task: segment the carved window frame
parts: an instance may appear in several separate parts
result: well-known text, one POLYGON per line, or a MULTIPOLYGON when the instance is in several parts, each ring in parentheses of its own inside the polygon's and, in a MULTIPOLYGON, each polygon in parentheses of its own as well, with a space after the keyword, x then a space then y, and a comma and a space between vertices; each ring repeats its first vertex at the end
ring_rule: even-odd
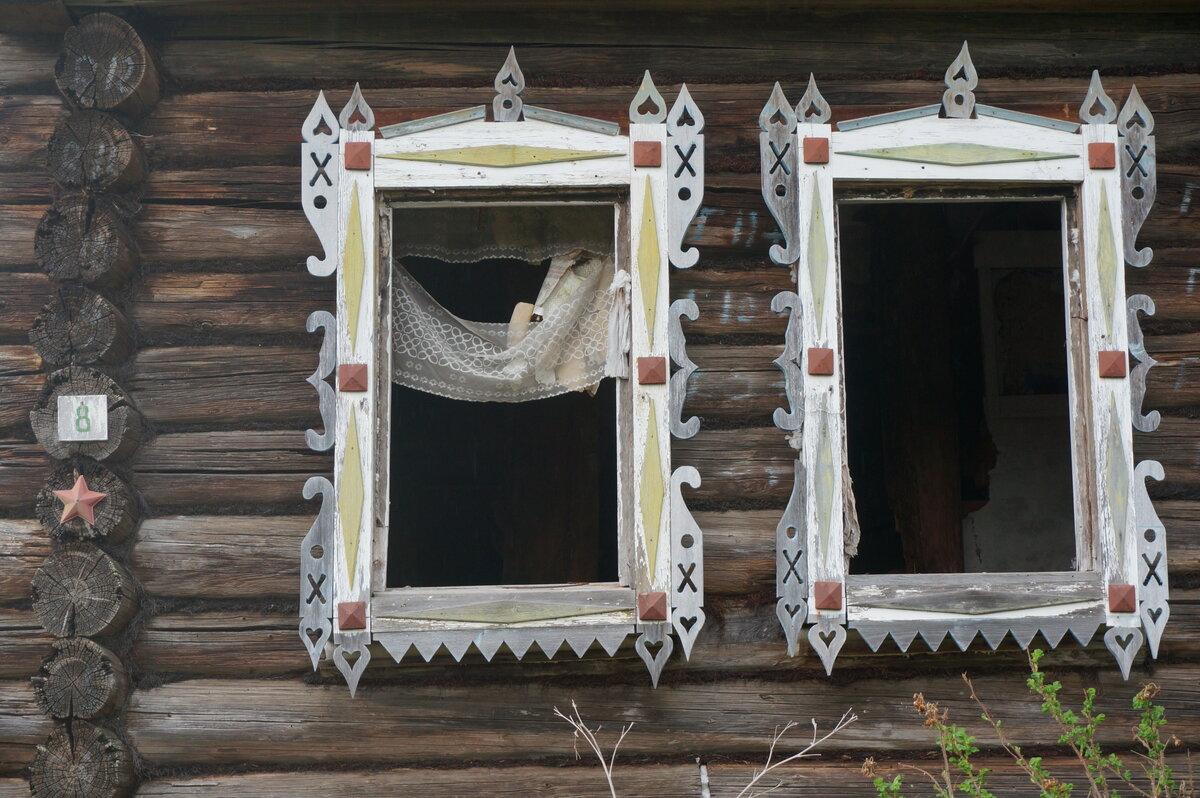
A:
POLYGON ((778 83, 760 117, 762 194, 785 239, 771 250, 772 261, 792 268, 798 290, 774 296, 772 309, 789 313, 783 354, 775 361, 784 374, 789 406, 775 411, 774 420, 796 450, 794 490, 777 530, 777 613, 793 657, 804 634, 829 673, 851 627, 876 651, 888 635, 904 651, 918 635, 934 651, 949 637, 964 651, 977 634, 994 650, 1008 633, 1024 649, 1039 632, 1051 648, 1069 632, 1085 646, 1103 624, 1105 641, 1126 677, 1144 640, 1155 657, 1168 614, 1165 531, 1149 499, 1144 479, 1164 477, 1158 461, 1133 462, 1132 429, 1150 432, 1159 425, 1158 413, 1142 414, 1146 372, 1155 362, 1145 353, 1136 313, 1154 314, 1153 300, 1143 295, 1126 296, 1123 265, 1146 267, 1153 253, 1134 244, 1155 196, 1153 119, 1134 87, 1120 115, 1095 74, 1081 111, 1081 125, 975 103, 977 77, 966 44, 948 70, 942 103, 829 125, 831 111, 812 78, 797 108, 791 108, 778 83), (840 268, 836 224, 837 202, 853 197, 869 199, 882 188, 916 198, 947 190, 980 200, 1021 198, 1040 193, 1061 198, 1067 292, 1072 458, 1075 493, 1077 571, 1022 574, 972 574, 849 576, 844 533, 855 512, 848 485, 842 346, 840 268), (1123 373, 1101 377, 1100 358, 1124 364, 1123 373), (1039 606, 1029 608, 1029 584, 1045 588, 1039 606), (953 592, 963 611, 951 612, 938 601, 953 592), (1126 351, 1137 361, 1130 371, 1126 351))
POLYGON ((670 112, 647 72, 630 108, 629 134, 623 136, 618 124, 532 106, 523 101, 524 78, 512 50, 495 81, 491 120, 484 105, 374 130, 374 115, 357 88, 336 119, 321 93, 302 128, 302 206, 323 247, 324 257, 309 257, 308 270, 318 276, 337 275, 337 306, 311 314, 307 329, 325 331, 317 370, 307 379, 318 392, 324 432, 307 431, 308 444, 316 451, 333 450, 334 476, 309 478, 303 496, 322 499, 320 512, 302 545, 300 634, 315 667, 326 652, 354 692, 371 656, 368 644, 378 643, 399 662, 413 648, 428 662, 443 646, 458 661, 473 646, 489 662, 503 644, 520 660, 535 643, 548 659, 566 643, 579 658, 596 642, 611 656, 631 634, 655 685, 678 636, 686 658, 703 624, 703 538, 682 497, 681 485, 699 486, 699 472, 687 465, 671 471, 670 439, 694 436, 700 420, 680 418, 687 379, 696 368, 687 357, 680 316, 698 317, 692 300, 669 301, 669 265, 686 269, 698 261, 698 250, 684 247, 684 235, 703 197, 703 118, 684 85, 670 112), (629 377, 617 378, 620 584, 422 588, 386 588, 391 360, 391 208, 415 197, 429 202, 492 202, 503 192, 513 202, 601 201, 617 208, 615 259, 630 280, 618 299, 626 304, 629 377), (668 377, 668 355, 678 369, 668 377))

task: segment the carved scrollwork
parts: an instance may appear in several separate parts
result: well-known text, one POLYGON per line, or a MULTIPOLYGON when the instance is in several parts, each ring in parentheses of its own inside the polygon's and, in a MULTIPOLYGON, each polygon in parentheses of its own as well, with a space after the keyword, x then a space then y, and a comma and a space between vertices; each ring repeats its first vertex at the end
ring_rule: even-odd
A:
POLYGON ((302 127, 301 159, 302 163, 301 194, 302 204, 306 217, 316 233, 323 249, 323 258, 309 255, 307 262, 308 271, 316 276, 329 276, 336 268, 337 207, 339 175, 339 157, 338 142, 340 135, 339 123, 321 91, 302 127))
POLYGON ((795 133, 797 126, 797 115, 777 81, 768 100, 759 116, 760 136, 760 165, 761 187, 763 198, 783 237, 783 244, 770 247, 770 257, 775 264, 789 266, 799 259, 798 172, 799 157, 796 150, 795 133))
POLYGON ((504 63, 494 79, 494 88, 497 93, 493 100, 493 119, 497 122, 515 122, 521 119, 523 104, 521 96, 526 86, 523 73, 517 61, 515 48, 511 47, 504 63))
POLYGON ((336 393, 327 380, 332 374, 336 366, 336 320, 332 313, 325 311, 315 311, 308 316, 306 328, 309 333, 314 333, 319 329, 323 329, 323 340, 320 348, 317 368, 306 380, 318 393, 319 407, 324 433, 318 433, 313 429, 306 430, 305 437, 308 447, 315 451, 326 451, 334 445, 336 430, 336 393))
POLYGON ((904 622, 890 621, 859 621, 851 624, 873 651, 878 651, 884 640, 890 636, 901 651, 908 651, 918 635, 931 651, 938 651, 948 636, 959 649, 965 651, 977 636, 981 636, 990 648, 995 650, 1009 633, 1022 649, 1028 649, 1035 636, 1040 633, 1049 648, 1056 648, 1068 632, 1083 646, 1087 646, 1104 619, 1102 612, 1089 612, 1083 614, 1020 619, 921 621, 904 622))
POLYGON ((697 319, 699 314, 698 308, 693 299, 681 298, 671 304, 668 311, 668 341, 671 360, 675 365, 677 370, 670 376, 669 383, 670 429, 673 436, 680 439, 692 438, 699 430, 701 421, 696 415, 684 421, 682 417, 688 382, 691 376, 697 369, 696 364, 688 357, 686 349, 686 339, 682 329, 681 318, 685 317, 693 321, 697 319))
POLYGON ((945 90, 942 101, 942 113, 947 118, 971 118, 974 112, 975 104, 974 90, 978 85, 979 80, 969 52, 968 44, 965 40, 958 55, 945 72, 945 90))
POLYGON ((360 87, 357 82, 351 96, 339 115, 339 121, 342 129, 352 131, 368 131, 374 129, 375 123, 373 111, 362 95, 360 87))
POLYGON ((677 268, 691 268, 699 260, 699 250, 695 247, 684 249, 683 244, 688 229, 699 209, 704 195, 704 117, 692 99, 684 84, 666 119, 668 182, 668 259, 677 268))
POLYGON ((1117 108, 1115 103, 1104 90, 1098 70, 1093 70, 1088 89, 1080 109, 1079 117, 1084 124, 1109 124, 1117 119, 1117 108))
POLYGON ((704 566, 702 533, 690 512, 682 495, 681 485, 686 484, 693 488, 699 487, 701 483, 699 472, 693 466, 681 466, 672 473, 670 491, 671 513, 672 592, 670 601, 672 608, 672 624, 681 642, 685 659, 689 659, 695 641, 705 622, 706 616, 702 607, 704 600, 704 566))
POLYGON ((1138 532, 1138 578, 1139 611, 1151 655, 1157 659, 1160 641, 1169 617, 1169 592, 1165 526, 1158 516, 1148 493, 1145 480, 1149 477, 1161 482, 1164 478, 1164 472, 1160 462, 1147 460, 1138 463, 1135 469, 1134 497, 1135 519, 1138 532))
POLYGON ((788 409, 776 408, 773 414, 773 420, 776 426, 783 431, 792 432, 801 428, 803 421, 803 374, 800 364, 802 357, 801 326, 802 304, 798 295, 791 291, 784 291, 772 297, 771 308, 776 313, 788 312, 788 319, 785 335, 785 344, 782 354, 772 362, 783 372, 785 394, 788 404, 788 409))
POLYGON ((309 654, 315 670, 325 646, 332 634, 332 586, 329 577, 332 554, 331 538, 334 518, 333 486, 326 477, 311 477, 305 483, 302 494, 306 500, 311 500, 319 494, 322 502, 318 515, 302 542, 301 551, 300 618, 300 636, 309 654))
POLYGON ((1136 248, 1136 238, 1156 199, 1156 148, 1153 117, 1134 85, 1117 118, 1122 185, 1124 256, 1129 265, 1140 268, 1147 266, 1153 257, 1153 250, 1148 247, 1141 249, 1136 248))
POLYGON ((1143 414, 1143 406, 1146 389, 1147 372, 1158 362, 1146 352, 1138 311, 1150 316, 1155 314, 1155 304, 1149 296, 1139 294, 1127 297, 1127 325, 1129 341, 1129 352, 1138 363, 1131 369, 1129 377, 1133 428, 1143 432, 1152 432, 1158 428, 1161 421, 1161 414, 1156 410, 1143 414))
POLYGON ((667 106, 663 97, 653 82, 650 71, 646 70, 638 90, 629 106, 629 115, 631 123, 640 124, 658 124, 665 121, 667 114, 667 106), (653 105, 653 110, 644 110, 648 102, 653 105))
POLYGON ((819 90, 814 75, 810 73, 809 81, 805 92, 795 110, 796 115, 799 122, 815 124, 824 124, 829 122, 831 115, 831 108, 819 90))
POLYGON ((777 527, 776 575, 777 615, 786 637, 789 656, 796 657, 803 627, 808 615, 808 577, 806 532, 804 522, 806 513, 805 470, 802 459, 796 459, 793 486, 787 506, 777 527))

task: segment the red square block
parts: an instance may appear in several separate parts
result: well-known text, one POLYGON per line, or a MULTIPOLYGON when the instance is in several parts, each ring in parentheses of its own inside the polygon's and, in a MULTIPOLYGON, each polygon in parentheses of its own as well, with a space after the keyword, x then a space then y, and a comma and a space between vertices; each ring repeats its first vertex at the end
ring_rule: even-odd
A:
POLYGON ((346 142, 344 150, 344 165, 347 170, 370 170, 372 166, 372 144, 368 142, 346 142))
POLYGON ((339 364, 338 369, 338 387, 341 392, 359 392, 366 391, 368 386, 367 364, 339 364))
POLYGON ((1093 169, 1112 169, 1116 167, 1116 155, 1115 144, 1108 142, 1094 142, 1088 144, 1088 159, 1089 167, 1093 169))
POLYGON ((838 611, 842 610, 842 583, 817 581, 814 585, 814 604, 816 609, 838 611))
POLYGON ((1123 378, 1127 376, 1127 352, 1118 350, 1103 350, 1098 352, 1098 366, 1099 376, 1103 378, 1123 378))
POLYGON ((1109 611, 1116 613, 1132 613, 1137 611, 1137 599, 1135 586, 1131 584, 1110 584, 1108 588, 1109 611))
POLYGON ((661 142, 653 141, 635 141, 633 144, 633 165, 636 167, 657 167, 661 166, 662 160, 662 151, 661 142))
POLYGON ((640 620, 649 621, 666 621, 668 617, 667 597, 665 592, 657 591, 638 595, 638 616, 640 620))
POLYGON ((340 630, 357 630, 366 628, 366 619, 365 602, 359 601, 357 602, 341 602, 337 606, 339 626, 340 630))
POLYGON ((650 356, 637 358, 638 379, 639 384, 664 384, 667 380, 667 365, 665 357, 650 356))
POLYGON ((829 162, 830 148, 830 143, 828 138, 820 137, 804 137, 802 144, 803 163, 823 164, 829 162))
POLYGON ((810 375, 829 376, 834 374, 834 354, 832 349, 826 348, 808 348, 807 352, 808 356, 808 365, 807 370, 810 375))

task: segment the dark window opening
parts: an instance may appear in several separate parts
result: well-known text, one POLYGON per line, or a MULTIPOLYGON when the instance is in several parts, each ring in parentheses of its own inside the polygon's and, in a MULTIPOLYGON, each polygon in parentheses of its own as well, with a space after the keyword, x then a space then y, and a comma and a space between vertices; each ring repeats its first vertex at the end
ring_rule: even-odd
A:
POLYGON ((862 538, 850 572, 865 574, 1053 571, 1072 569, 1075 545, 1060 203, 1055 202, 842 204, 840 218, 848 457, 862 538))
MULTIPOLYGON (((616 388, 612 379, 603 379, 594 396, 582 391, 534 401, 508 403, 460 401, 393 384, 390 419, 390 520, 387 573, 388 587, 478 586, 611 582, 618 581, 616 388)), ((600 251, 611 250, 612 205, 590 207, 591 214, 562 206, 507 206, 510 211, 471 211, 473 221, 465 228, 462 209, 449 209, 444 220, 426 210, 407 218, 396 212, 396 229, 422 231, 432 247, 455 244, 454 233, 466 231, 478 257, 467 262, 451 262, 432 257, 404 256, 403 244, 396 243, 400 262, 433 298, 458 317, 483 322, 508 322, 517 302, 533 302, 549 267, 538 248, 560 248, 585 226, 582 243, 600 251), (494 242, 500 251, 525 250, 530 258, 490 257, 483 254, 494 242), (496 226, 494 230, 479 229, 480 219, 496 226)))

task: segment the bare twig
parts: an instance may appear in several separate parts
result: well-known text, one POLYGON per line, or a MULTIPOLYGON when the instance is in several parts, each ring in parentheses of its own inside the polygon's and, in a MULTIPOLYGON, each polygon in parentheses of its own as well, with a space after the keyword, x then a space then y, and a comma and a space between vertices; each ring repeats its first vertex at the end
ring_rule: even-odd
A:
POLYGON ((599 725, 594 731, 584 723, 574 699, 571 701, 572 715, 568 716, 561 712, 556 706, 553 710, 555 715, 567 722, 573 727, 577 759, 579 755, 577 745, 578 741, 581 737, 592 750, 601 764, 612 798, 618 798, 612 778, 612 771, 618 749, 624 738, 632 727, 632 723, 623 727, 617 739, 607 760, 595 732, 601 730, 599 725))
POLYGON ((818 736, 819 732, 815 719, 812 721, 813 735, 811 742, 798 752, 776 762, 772 763, 776 746, 784 734, 797 724, 793 722, 786 723, 782 730, 777 728, 769 749, 767 761, 763 769, 756 772, 748 784, 737 794, 736 798, 749 798, 766 794, 780 788, 779 784, 761 791, 754 791, 755 786, 769 773, 780 766, 799 759, 816 756, 813 750, 849 725, 857 720, 857 715, 852 714, 852 709, 848 709, 830 731, 822 736, 818 736))

